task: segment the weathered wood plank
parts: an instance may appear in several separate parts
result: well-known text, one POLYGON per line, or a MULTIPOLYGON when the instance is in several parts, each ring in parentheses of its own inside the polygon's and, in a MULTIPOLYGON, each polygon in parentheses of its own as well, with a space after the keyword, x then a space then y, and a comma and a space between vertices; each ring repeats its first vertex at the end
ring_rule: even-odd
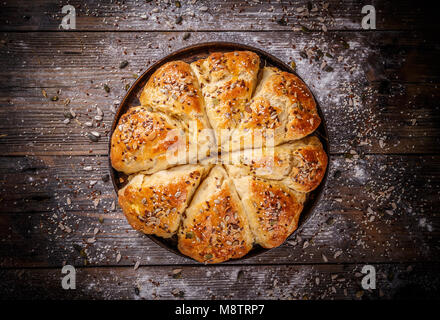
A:
POLYGON ((61 268, 53 269, 34 269, 0 270, 0 298, 7 299, 146 299, 217 299, 221 300, 238 299, 357 299, 428 299, 438 296, 440 281, 438 274, 439 264, 417 264, 387 264, 373 265, 376 270, 376 290, 363 290, 361 285, 363 264, 347 265, 340 264, 322 265, 270 266, 219 266, 205 267, 183 266, 178 268, 170 267, 140 267, 136 270, 130 267, 112 268, 77 268, 75 290, 63 290, 61 286, 62 273, 61 268))
MULTIPOLYGON (((330 263, 357 262, 437 261, 439 252, 438 240, 440 227, 440 156, 405 156, 355 155, 347 156, 332 156, 327 187, 313 217, 289 243, 256 257, 240 262, 245 264, 260 263, 330 263)), ((133 265, 138 259, 143 264, 186 264, 194 262, 171 253, 153 243, 145 236, 131 229, 117 205, 115 211, 111 210, 115 195, 110 182, 104 182, 100 179, 108 172, 106 157, 43 157, 0 157, 0 183, 1 187, 0 216, 0 231, 3 236, 0 242, 0 263, 1 267, 38 266, 60 266, 64 261, 77 265, 83 265, 86 259, 88 265, 133 265), (122 256, 121 262, 116 263, 116 257, 119 252, 122 256), (84 166, 91 166, 94 171, 84 171, 84 166), (89 181, 98 181, 92 187, 89 181), (95 227, 100 231, 94 237, 95 227)))
MULTIPOLYGON (((360 23, 365 15, 361 13, 364 3, 354 0, 314 2, 304 0, 296 1, 256 1, 252 0, 242 1, 231 0, 189 1, 178 1, 182 5, 178 8, 173 1, 137 1, 133 0, 119 1, 87 1, 73 0, 68 2, 75 7, 77 15, 76 28, 81 31, 92 30, 102 30, 117 31, 186 30, 190 29, 202 31, 209 30, 290 30, 304 26, 305 28, 322 31, 324 24, 328 30, 342 29, 363 30, 360 23), (180 15, 181 21, 176 20, 180 15)), ((0 15, 0 30, 28 30, 58 30, 63 16, 61 9, 64 4, 54 1, 35 0, 31 2, 23 1, 7 1, 2 4, 0 15)), ((396 30, 431 29, 437 27, 430 22, 435 21, 434 12, 427 3, 422 6, 414 0, 405 0, 396 5, 387 1, 374 1, 377 17, 376 27, 379 30, 396 30)))
POLYGON ((127 85, 151 63, 168 53, 188 44, 214 40, 226 40, 246 43, 263 48, 285 61, 295 60, 298 72, 312 89, 324 112, 329 129, 331 153, 345 153, 356 147, 367 153, 437 153, 440 136, 440 119, 438 101, 439 64, 435 62, 439 53, 432 36, 422 38, 414 34, 408 36, 403 33, 330 33, 318 38, 315 34, 282 32, 266 33, 196 33, 187 41, 182 40, 179 33, 132 34, 128 33, 9 33, 1 35, 4 44, 0 48, 0 61, 3 66, 0 72, 0 116, 5 120, 0 125, 0 152, 4 155, 27 155, 63 154, 68 155, 107 154, 106 136, 113 117, 110 108, 122 99, 127 85), (103 136, 98 143, 91 144, 85 135, 90 129, 83 125, 96 115, 96 105, 105 111, 104 120, 97 129, 103 136), (73 120, 69 125, 63 124, 63 113, 71 108, 75 111, 81 124, 73 120), (318 49, 332 54, 333 58, 324 56, 317 61, 301 57, 309 48, 316 48, 310 52, 311 57, 320 55, 318 49), (322 59, 334 68, 332 72, 321 71, 322 59), (130 65, 122 70, 117 66, 126 58, 130 65), (107 94, 102 87, 105 82, 112 90, 107 94), (344 50, 342 39, 350 46, 344 50), (58 101, 50 101, 53 96, 58 96, 58 101), (43 96, 42 89, 46 92, 47 97, 43 96), (64 105, 68 98, 70 105, 64 105))

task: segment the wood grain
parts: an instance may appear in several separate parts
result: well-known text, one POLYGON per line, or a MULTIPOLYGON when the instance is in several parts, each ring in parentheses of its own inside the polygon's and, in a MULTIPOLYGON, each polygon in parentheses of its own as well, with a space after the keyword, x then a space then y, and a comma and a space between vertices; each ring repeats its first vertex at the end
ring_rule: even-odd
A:
POLYGON ((336 1, 318 2, 316 11, 309 10, 309 1, 199 0, 180 1, 180 8, 172 1, 69 1, 77 10, 77 30, 59 30, 62 3, 55 1, 7 1, 0 3, 0 185, 0 299, 68 298, 129 299, 363 299, 430 298, 439 296, 440 165, 439 58, 437 10, 413 0, 402 0, 397 4, 386 1, 374 1, 377 15, 377 30, 361 30, 363 2, 351 0, 336 1), (259 47, 288 63, 295 61, 297 71, 310 87, 323 110, 329 131, 331 165, 327 187, 312 219, 283 246, 251 259, 214 266, 204 266, 169 252, 130 228, 115 201, 115 194, 108 180, 107 141, 114 107, 124 96, 126 89, 150 64, 171 52, 189 45, 209 41, 231 41, 259 47), (378 290, 361 291, 359 272, 363 264, 374 264, 378 272, 378 290), (78 290, 71 292, 62 290, 60 267, 65 263, 76 265, 78 272, 78 290), (92 143, 85 135, 92 130, 101 133, 100 141, 92 143), (94 120, 97 106, 105 112, 103 122, 94 120), (65 113, 72 109, 77 117, 64 125, 65 113), (174 269, 182 269, 179 279, 171 277, 174 269), (128 60, 128 66, 120 70, 119 64, 128 60), (93 120, 93 128, 83 125, 93 120), (134 271, 137 260, 141 266, 134 271))
POLYGON ((213 266, 205 267, 183 266, 178 268, 165 266, 140 267, 136 270, 130 267, 108 268, 77 268, 76 279, 76 290, 62 290, 61 285, 62 274, 60 269, 32 269, 0 270, 0 298, 17 299, 100 299, 213 299, 217 300, 242 299, 287 299, 353 299, 357 300, 384 299, 416 299, 431 298, 438 295, 439 278, 433 279, 432 275, 437 272, 439 265, 411 264, 383 264, 375 265, 377 281, 375 290, 363 290, 361 286, 363 264, 346 265, 342 264, 329 264, 331 265, 229 266, 213 266))
MULTIPOLYGON (((77 30, 84 31, 97 30, 120 31, 151 31, 186 30, 191 29, 199 31, 212 30, 236 30, 241 31, 262 30, 290 30, 304 26, 308 29, 321 31, 323 23, 329 30, 363 30, 360 23, 365 15, 361 13, 364 3, 353 0, 332 0, 314 3, 306 0, 294 1, 256 1, 216 0, 180 1, 181 7, 177 8, 174 1, 137 1, 133 0, 88 2, 72 0, 68 2, 75 7, 77 15, 76 24, 77 30), (310 5, 318 10, 306 13, 310 5), (176 25, 177 16, 182 16, 182 21, 176 25), (324 2, 329 7, 324 10, 324 2), (322 22, 317 18, 325 18, 322 22)), ((35 0, 31 2, 21 0, 3 2, 0 18, 0 29, 5 31, 16 30, 24 31, 47 30, 57 31, 63 17, 61 10, 63 4, 56 1, 35 0)), ((426 3, 422 8, 416 0, 403 0, 397 5, 387 1, 374 1, 377 16, 376 29, 381 30, 397 30, 432 29, 436 27, 432 23, 435 19, 433 7, 426 3)))

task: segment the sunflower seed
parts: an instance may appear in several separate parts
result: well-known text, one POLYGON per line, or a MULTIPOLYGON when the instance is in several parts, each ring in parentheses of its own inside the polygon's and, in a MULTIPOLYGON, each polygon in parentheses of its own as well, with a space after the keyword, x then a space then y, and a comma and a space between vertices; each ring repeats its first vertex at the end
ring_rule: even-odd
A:
POLYGON ((120 69, 122 69, 126 67, 127 65, 128 67, 129 62, 126 60, 125 60, 121 62, 119 66, 120 69))

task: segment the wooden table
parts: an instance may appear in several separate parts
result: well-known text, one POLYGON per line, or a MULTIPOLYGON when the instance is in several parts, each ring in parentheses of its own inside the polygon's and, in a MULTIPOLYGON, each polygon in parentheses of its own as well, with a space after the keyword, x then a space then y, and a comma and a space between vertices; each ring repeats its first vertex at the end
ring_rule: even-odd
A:
POLYGON ((69 1, 76 8, 76 29, 67 31, 59 28, 63 14, 61 9, 68 1, 7 1, 0 3, 0 191, 0 298, 199 299, 380 299, 412 297, 439 297, 440 161, 439 59, 438 26, 434 10, 419 7, 417 1, 374 1, 377 17, 377 30, 362 30, 362 3, 350 0, 309 3, 305 1, 160 1, 69 1), (259 47, 287 62, 295 61, 297 71, 313 91, 322 108, 329 128, 331 155, 328 184, 313 217, 303 229, 282 246, 257 257, 242 261, 206 266, 170 253, 130 227, 117 204, 114 190, 108 179, 108 132, 114 115, 112 111, 136 77, 152 63, 170 52, 189 45, 209 41, 231 41, 259 47), (76 290, 63 290, 61 286, 63 264, 75 265, 77 272, 76 290), (376 289, 364 290, 361 285, 362 267, 367 264, 375 266, 377 279, 376 289), (90 141, 86 134, 95 130, 102 135, 97 143, 90 141), (103 121, 94 121, 97 106, 104 112, 103 121), (63 122, 70 109, 77 115, 67 124, 63 122), (120 62, 127 60, 129 65, 121 69, 120 62), (94 129, 84 125, 93 120, 94 129))

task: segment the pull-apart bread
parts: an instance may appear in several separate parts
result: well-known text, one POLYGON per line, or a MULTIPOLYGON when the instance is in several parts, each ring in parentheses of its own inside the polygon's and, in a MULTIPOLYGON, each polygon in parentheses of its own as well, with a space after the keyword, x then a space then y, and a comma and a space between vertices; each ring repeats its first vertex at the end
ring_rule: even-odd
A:
POLYGON ((215 166, 211 171, 208 177, 203 181, 186 212, 178 235, 179 239, 178 247, 181 252, 200 262, 216 263, 243 256, 252 249, 253 242, 253 238, 250 231, 248 221, 241 202, 238 196, 234 185, 222 166, 215 166))
POLYGON ((231 177, 236 178, 245 175, 253 175, 262 178, 281 181, 287 186, 295 191, 307 193, 317 188, 322 180, 326 170, 328 158, 319 139, 314 136, 306 138, 270 148, 254 149, 249 149, 228 154, 223 156, 223 160, 231 177))
POLYGON ((186 127, 189 137, 189 145, 191 156, 198 156, 199 160, 205 158, 210 155, 212 151, 216 152, 215 143, 215 138, 212 132, 205 110, 205 102, 199 87, 198 81, 188 63, 181 61, 173 61, 165 64, 156 70, 150 78, 144 88, 139 99, 142 105, 152 106, 156 110, 161 111, 170 116, 179 120, 186 127), (193 149, 197 147, 197 152, 193 149))
POLYGON ((244 209, 247 214, 248 220, 256 242, 266 248, 272 248, 281 245, 285 240, 297 227, 300 214, 303 208, 303 204, 306 198, 305 194, 294 191, 290 189, 282 183, 258 178, 254 176, 245 176, 234 180, 238 192, 243 203, 244 209))
POLYGON ((113 168, 124 173, 129 174, 135 173, 141 171, 148 173, 153 173, 173 166, 177 164, 186 162, 186 150, 188 150, 187 137, 187 132, 181 122, 176 120, 161 112, 154 112, 149 106, 133 107, 125 114, 120 119, 113 133, 111 140, 111 148, 110 155, 113 168))
POLYGON ((260 68, 260 57, 251 51, 215 52, 205 58, 189 64, 183 61, 171 61, 159 67, 148 80, 139 98, 141 106, 131 108, 120 118, 112 135, 110 155, 113 168, 127 175, 124 187, 118 191, 119 203, 132 228, 144 233, 177 240, 177 248, 184 254, 202 263, 217 263, 245 256, 256 244, 268 249, 279 246, 296 230, 308 193, 317 188, 325 175, 328 159, 320 140, 315 136, 309 136, 321 123, 314 98, 304 83, 295 75, 270 67, 260 68))
POLYGON ((181 217, 188 205, 194 193, 201 181, 209 171, 209 168, 199 165, 185 165, 166 170, 160 171, 148 176, 144 174, 138 174, 131 178, 130 182, 118 192, 119 198, 119 203, 132 227, 147 234, 153 234, 167 238, 175 234, 180 224, 181 217))
POLYGON ((240 123, 257 83, 258 73, 260 65, 260 60, 258 55, 252 52, 246 51, 237 52, 217 53, 211 54, 208 58, 196 61, 191 64, 193 70, 199 81, 202 92, 205 99, 207 115, 216 135, 218 145, 222 146, 228 141, 232 132, 240 123))
POLYGON ((256 148, 262 146, 275 146, 288 141, 300 139, 310 134, 319 126, 321 121, 317 112, 316 103, 311 93, 303 82, 296 76, 290 73, 284 72, 272 67, 265 67, 262 72, 262 77, 260 82, 250 103, 246 108, 240 123, 234 131, 232 135, 230 150, 232 151, 250 147, 256 148))

